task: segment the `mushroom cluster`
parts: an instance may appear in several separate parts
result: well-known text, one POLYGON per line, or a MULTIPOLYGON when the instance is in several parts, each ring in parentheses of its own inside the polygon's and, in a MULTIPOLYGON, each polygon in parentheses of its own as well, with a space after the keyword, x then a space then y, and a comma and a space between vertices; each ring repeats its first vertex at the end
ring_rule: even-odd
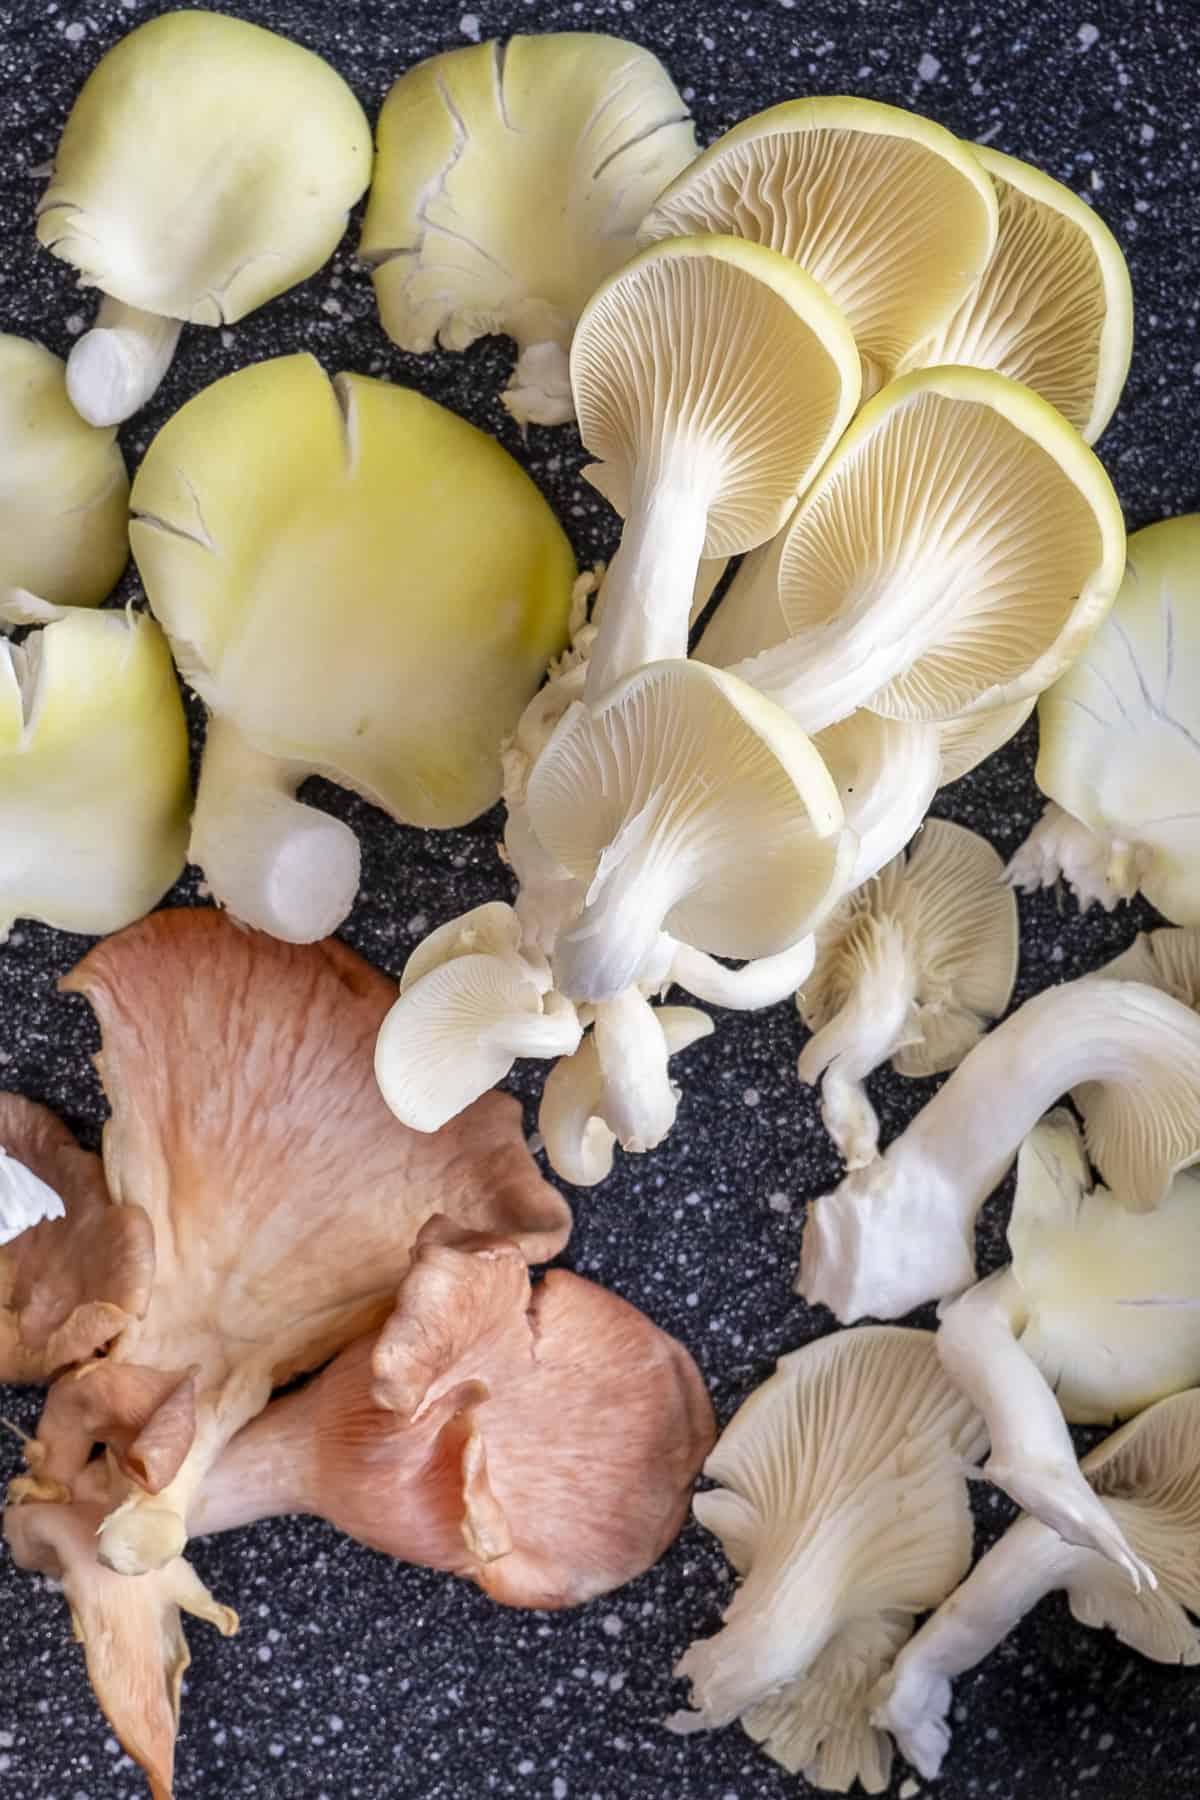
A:
POLYGON ((184 323, 226 328, 321 266, 371 177, 370 126, 345 81, 312 51, 228 16, 193 9, 151 19, 100 60, 67 120, 35 229, 102 302, 69 360, 0 334, 0 620, 32 635, 0 643, 0 939, 24 916, 100 937, 65 982, 97 1015, 109 1117, 101 1162, 39 1105, 0 1094, 0 1380, 49 1387, 4 1516, 13 1558, 61 1583, 99 1700, 159 1800, 170 1800, 188 1613, 237 1630, 185 1559, 189 1539, 285 1513, 313 1514, 386 1555, 465 1577, 501 1604, 548 1609, 583 1603, 648 1569, 680 1530, 699 1468, 717 1485, 693 1502, 741 1580, 719 1632, 681 1656, 693 1707, 665 1722, 682 1733, 740 1722, 773 1759, 822 1788, 884 1791, 895 1744, 929 1778, 947 1753, 950 1686, 1048 1590, 1152 1659, 1197 1663, 1200 1331, 1200 517, 1157 523, 1131 538, 1093 444, 1116 408, 1131 357, 1131 287, 1119 247, 1092 209, 1039 171, 903 110, 854 97, 795 99, 742 122, 702 153, 668 71, 639 46, 588 32, 474 43, 403 72, 383 105, 360 248, 387 336, 410 353, 506 333, 519 355, 503 404, 522 425, 578 422, 590 483, 623 523, 609 566, 579 576, 567 536, 530 478, 496 441, 414 390, 290 354, 255 362, 189 396, 154 436, 130 482, 114 433, 165 377, 184 323), (942 1303, 937 1333, 887 1322, 831 1334, 784 1357, 721 1435, 689 1353, 628 1303, 566 1269, 529 1275, 567 1243, 571 1208, 533 1161, 586 1188, 673 1130, 682 1098, 672 1061, 715 1029, 708 1009, 753 1010, 791 1000, 807 1034, 797 1062, 847 1174, 807 1207, 796 1290, 847 1324, 942 1303), (299 794, 309 775, 327 776, 403 824, 450 831, 505 800, 495 899, 434 924, 394 984, 335 939, 360 885, 355 833, 299 794), (1144 894, 1171 921, 1102 968, 1011 1006, 1020 944, 1016 895, 1063 875, 1084 905, 1144 894), (1037 708, 1046 814, 1008 867, 980 836, 930 814, 940 792, 1006 743, 1037 708), (979 1466, 1028 1513, 973 1571, 967 1480, 979 1466), (901 1076, 950 1078, 885 1148, 868 1083, 886 1062, 901 1076), (1009 1264, 977 1281, 975 1222, 1015 1162, 1009 1264), (548 1061, 534 1140, 500 1084, 522 1057, 548 1061), (217 907, 153 911, 189 859, 217 907), (101 609, 132 552, 151 612, 101 609), (207 714, 195 797, 178 672, 207 714), (1071 1425, 1126 1424, 1079 1462, 1071 1425))

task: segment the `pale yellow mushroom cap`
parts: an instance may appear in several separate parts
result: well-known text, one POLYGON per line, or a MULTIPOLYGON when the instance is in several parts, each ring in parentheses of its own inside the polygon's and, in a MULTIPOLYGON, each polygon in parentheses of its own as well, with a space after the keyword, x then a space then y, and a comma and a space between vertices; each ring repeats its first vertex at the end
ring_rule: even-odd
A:
POLYGON ((56 154, 53 175, 38 209, 38 240, 79 272, 80 285, 94 287, 143 312, 214 326, 229 324, 311 274, 329 258, 344 230, 348 212, 368 184, 371 161, 370 129, 362 108, 338 73, 318 56, 277 34, 226 15, 202 10, 165 13, 130 32, 103 57, 76 98, 56 154))

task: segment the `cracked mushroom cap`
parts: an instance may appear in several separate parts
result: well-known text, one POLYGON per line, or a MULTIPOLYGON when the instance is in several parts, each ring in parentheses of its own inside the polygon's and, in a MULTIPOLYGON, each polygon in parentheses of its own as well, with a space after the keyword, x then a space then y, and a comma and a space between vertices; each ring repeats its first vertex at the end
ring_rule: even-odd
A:
POLYGON ((199 10, 166 13, 129 32, 100 60, 75 101, 56 153, 53 174, 38 208, 37 236, 43 245, 78 270, 79 281, 144 312, 211 326, 228 325, 311 274, 330 257, 370 176, 371 132, 363 111, 342 78, 322 58, 281 36, 224 14, 199 10))
POLYGON ((809 739, 783 713, 737 679, 692 661, 653 664, 620 683, 595 705, 572 703, 532 772, 526 794, 530 823, 546 851, 588 887, 579 917, 559 937, 553 960, 559 989, 577 999, 608 1000, 638 980, 663 930, 697 949, 741 959, 770 955, 794 945, 839 894, 848 878, 855 851, 833 781, 809 739))
POLYGON ((953 313, 985 268, 997 235, 997 206, 994 188, 973 153, 940 125, 903 109, 853 97, 818 97, 786 102, 742 122, 708 149, 661 195, 643 223, 643 242, 702 232, 726 232, 775 249, 795 262, 822 285, 847 318, 862 357, 867 396, 890 379, 906 352, 953 313))
POLYGON ((114 588, 128 557, 127 505, 128 485, 124 462, 112 429, 99 429, 84 422, 68 399, 63 362, 38 344, 0 332, 0 541, 0 608, 31 598, 51 606, 96 606, 114 588))

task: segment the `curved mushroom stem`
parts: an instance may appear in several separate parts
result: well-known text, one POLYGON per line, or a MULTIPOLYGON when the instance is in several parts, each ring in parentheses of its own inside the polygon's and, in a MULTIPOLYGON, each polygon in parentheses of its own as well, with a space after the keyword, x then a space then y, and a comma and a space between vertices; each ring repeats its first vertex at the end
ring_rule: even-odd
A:
POLYGON ((1065 879, 1083 911, 1098 903, 1105 911, 1112 912, 1119 902, 1130 900, 1138 890, 1145 869, 1146 855, 1144 848, 1090 829, 1056 804, 1049 801, 1037 823, 1007 865, 1006 876, 1009 883, 1027 894, 1065 879))
POLYGON ((68 358, 66 373, 67 392, 77 412, 92 426, 118 425, 142 408, 156 391, 173 359, 182 322, 142 311, 104 295, 93 327, 76 342, 68 358))
POLYGON ((514 1058, 553 1058, 574 1053, 580 1042, 580 1024, 574 1005, 560 994, 549 992, 544 995, 541 1012, 513 1012, 480 1033, 480 1043, 490 1048, 500 1049, 514 1058))
POLYGON ((816 938, 811 934, 782 952, 750 961, 737 970, 729 968, 706 953, 677 942, 672 955, 668 979, 707 1003, 738 1011, 766 1008, 790 997, 812 972, 816 955, 816 938))
POLYGON ((553 426, 573 421, 576 415, 570 379, 568 351, 564 344, 551 340, 522 343, 516 365, 501 398, 510 415, 521 425, 553 426))
POLYGON ((863 919, 860 929, 861 955, 856 983, 836 1015, 815 1032, 797 1061, 799 1080, 814 1085, 821 1081, 821 1112, 825 1126, 850 1170, 864 1167, 878 1155, 878 1119, 862 1086, 863 1080, 911 1038, 910 1018, 916 990, 915 973, 902 931, 893 919, 863 919))
POLYGON ((654 1009, 637 988, 631 988, 615 999, 597 1006, 593 1032, 602 1082, 600 1114, 625 1150, 638 1154, 655 1148, 669 1133, 675 1121, 679 1094, 668 1073, 668 1059, 672 1051, 711 1033, 711 1020, 689 1008, 654 1009), (673 1026, 674 1045, 669 1041, 667 1025, 673 1026), (664 1020, 663 1011, 682 1016, 664 1020))
POLYGON ((356 836, 344 823, 295 799, 295 791, 304 772, 254 749, 229 720, 210 713, 187 856, 202 869, 216 899, 241 921, 291 943, 309 943, 333 934, 351 908, 359 884, 360 852, 356 836))
POLYGON ((975 1286, 943 1311, 936 1347, 947 1374, 980 1411, 988 1425, 993 1451, 982 1473, 1068 1544, 1095 1551, 1128 1572, 1136 1593, 1143 1579, 1152 1590, 1157 1584, 1152 1570, 1136 1556, 1108 1508, 1091 1488, 1080 1470, 1063 1414, 1045 1378, 1020 1347, 1019 1336, 1028 1321, 1024 1297, 1011 1268, 1005 1268, 975 1286))
POLYGON ((967 1580, 946 1600, 902 1650, 892 1668, 874 1691, 871 1722, 892 1734, 905 1758, 929 1781, 938 1775, 951 1738, 948 1723, 952 1679, 981 1662, 1046 1594, 1068 1584, 1079 1568, 1091 1560, 1091 1553, 1066 1543, 1037 1519, 1023 1518, 983 1557, 967 1580))
POLYGON ((857 616, 825 628, 797 634, 732 665, 729 672, 740 677, 787 712, 810 736, 844 719, 867 702, 913 659, 916 651, 906 638, 880 634, 878 620, 868 606, 857 616))
POLYGON ((606 852, 575 920, 560 929, 551 957, 557 989, 575 1000, 602 1003, 616 999, 643 979, 654 962, 660 944, 662 921, 671 904, 652 856, 638 855, 643 843, 654 827, 641 814, 626 824, 606 852))

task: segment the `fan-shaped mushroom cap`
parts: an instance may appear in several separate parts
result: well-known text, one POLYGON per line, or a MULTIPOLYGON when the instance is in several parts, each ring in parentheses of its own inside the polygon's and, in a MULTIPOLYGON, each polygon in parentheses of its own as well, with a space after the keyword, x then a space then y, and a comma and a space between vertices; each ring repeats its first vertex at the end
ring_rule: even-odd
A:
POLYGON ((742 1714, 751 1733, 788 1766, 802 1757, 810 1774, 826 1755, 877 1793, 888 1776, 888 1750, 869 1729, 865 1711, 866 1673, 877 1675, 918 1613, 939 1602, 962 1577, 970 1563, 972 1531, 964 1474, 987 1444, 982 1422, 939 1367, 932 1334, 891 1327, 870 1327, 821 1339, 781 1359, 774 1375, 748 1399, 723 1433, 703 1472, 721 1485, 697 1496, 692 1506, 698 1521, 717 1534, 742 1581, 716 1638, 692 1644, 674 1671, 690 1680, 697 1714, 676 1715, 667 1723, 681 1730, 720 1726, 742 1714), (861 1718, 833 1712, 837 1697, 864 1708, 861 1718))
POLYGON ((1130 948, 1102 967, 1096 974, 1109 979, 1132 980, 1157 988, 1200 1014, 1200 927, 1169 927, 1139 934, 1130 948))
POLYGON ((1071 427, 1031 391, 988 371, 958 368, 916 372, 893 383, 864 408, 797 509, 779 553, 779 597, 789 637, 734 670, 786 707, 811 731, 863 704, 892 717, 946 721, 974 707, 1005 707, 1045 688, 1069 664, 1111 605, 1123 568, 1124 532, 1119 505, 1100 463, 1071 427))
POLYGON ((663 930, 700 949, 737 958, 766 956, 794 945, 842 889, 855 854, 832 780, 810 742, 786 716, 736 679, 693 662, 665 662, 642 669, 593 706, 576 702, 565 715, 531 775, 526 799, 532 828, 544 847, 569 873, 589 883, 580 916, 559 938, 552 961, 559 989, 577 999, 607 1000, 637 982, 663 930))
POLYGON ((192 848, 216 894, 239 916, 296 940, 334 929, 357 883, 357 848, 348 829, 290 800, 305 774, 322 772, 408 822, 440 828, 463 823, 494 803, 501 789, 500 746, 563 640, 575 566, 565 536, 530 479, 494 440, 414 392, 350 374, 329 381, 313 358, 299 354, 255 365, 217 382, 183 407, 153 441, 134 483, 132 540, 151 603, 166 627, 182 671, 213 712, 220 726, 202 769, 192 848), (311 891, 303 905, 287 897, 305 883, 311 891))
POLYGON ((971 150, 931 120, 895 107, 853 97, 817 97, 786 102, 742 122, 699 157, 658 199, 641 228, 644 242, 703 231, 727 232, 771 247, 795 261, 826 289, 846 316, 862 354, 867 395, 888 381, 906 352, 952 314, 984 269, 997 237, 997 204, 994 188, 971 150))
MULTIPOLYGON (((127 322, 136 331, 138 313, 213 326, 229 324, 310 275, 330 257, 370 176, 370 126, 349 87, 322 58, 281 36, 222 13, 176 11, 148 21, 119 40, 94 69, 72 107, 37 214, 40 243, 77 269, 81 286, 97 288, 136 311, 127 322)), ((85 366, 95 358, 81 389, 108 387, 124 346, 108 344, 103 330, 78 341, 68 367, 74 398, 85 366)), ((133 387, 133 406, 148 397, 133 387)))
POLYGON ((1132 345, 1132 294, 1128 270, 1116 239, 1095 212, 1069 189, 1027 163, 983 146, 971 147, 996 186, 1000 222, 995 248, 976 284, 949 318, 905 357, 901 370, 953 364, 991 368, 1031 387, 1057 409, 1090 444, 1098 438, 1115 409, 1128 371, 1132 345))
POLYGON ((1003 863, 984 838, 945 820, 929 820, 910 849, 842 900, 816 931, 817 955, 814 971, 796 997, 801 1016, 814 1034, 798 1061, 802 1081, 823 1081, 823 1117, 851 1168, 864 1166, 877 1153, 877 1121, 861 1087, 864 1077, 890 1057, 898 1073, 917 1077, 954 1068, 978 1041, 987 1023, 1006 1010, 1017 974, 1018 922, 1015 901, 1003 882, 1003 863))
POLYGON ((186 722, 166 641, 147 615, 72 609, 17 646, 0 642, 0 842, 3 846, 3 877, 0 881, 0 939, 18 917, 31 917, 65 930, 95 934, 120 929, 152 908, 183 870, 190 795, 186 722))
POLYGON ((524 973, 537 980, 540 991, 544 992, 549 988, 548 969, 539 953, 529 954, 523 950, 521 924, 513 907, 505 902, 488 902, 444 923, 427 934, 409 956, 400 979, 400 991, 402 995, 426 974, 452 960, 471 955, 495 957, 513 962, 524 973))
POLYGON ((1075 663, 1039 702, 1040 746, 1036 775, 1039 787, 1082 828, 1082 845, 1063 846, 1052 812, 1012 860, 1011 875, 1020 886, 1047 885, 1065 871, 1085 907, 1097 898, 1108 908, 1139 889, 1173 924, 1200 925, 1200 807, 1191 803, 1200 788, 1200 513, 1150 525, 1129 539, 1129 564, 1114 609, 1075 663))
POLYGON ((82 420, 68 398, 62 361, 38 344, 0 332, 0 600, 0 616, 39 601, 50 607, 97 604, 108 595, 119 577, 128 557, 127 507, 128 485, 124 462, 113 431, 93 428, 82 420))
POLYGON ((699 560, 751 549, 773 536, 854 413, 859 391, 858 355, 848 326, 822 290, 788 260, 763 247, 728 237, 702 236, 672 240, 644 251, 593 295, 576 328, 571 355, 571 375, 583 443, 600 460, 584 472, 627 521, 622 543, 606 574, 598 635, 588 666, 587 695, 596 699, 614 682, 647 662, 683 656, 699 560))
POLYGON ((0 1250, 0 1380, 11 1383, 44 1381, 68 1364, 85 1361, 146 1310, 155 1253, 149 1220, 139 1206, 111 1206, 99 1157, 79 1147, 69 1130, 47 1109, 14 1095, 0 1094, 1 1171, 11 1162, 28 1170, 59 1200, 59 1213, 23 1231, 0 1250))
POLYGON ((378 120, 376 167, 358 253, 370 267, 383 327, 401 349, 426 352, 437 338, 446 349, 462 350, 484 333, 503 332, 516 340, 522 354, 504 401, 517 420, 553 425, 573 416, 566 355, 573 326, 590 294, 635 250, 635 233, 647 205, 696 153, 689 112, 661 63, 644 48, 607 35, 571 31, 469 45, 429 58, 404 73, 389 91, 378 120))

